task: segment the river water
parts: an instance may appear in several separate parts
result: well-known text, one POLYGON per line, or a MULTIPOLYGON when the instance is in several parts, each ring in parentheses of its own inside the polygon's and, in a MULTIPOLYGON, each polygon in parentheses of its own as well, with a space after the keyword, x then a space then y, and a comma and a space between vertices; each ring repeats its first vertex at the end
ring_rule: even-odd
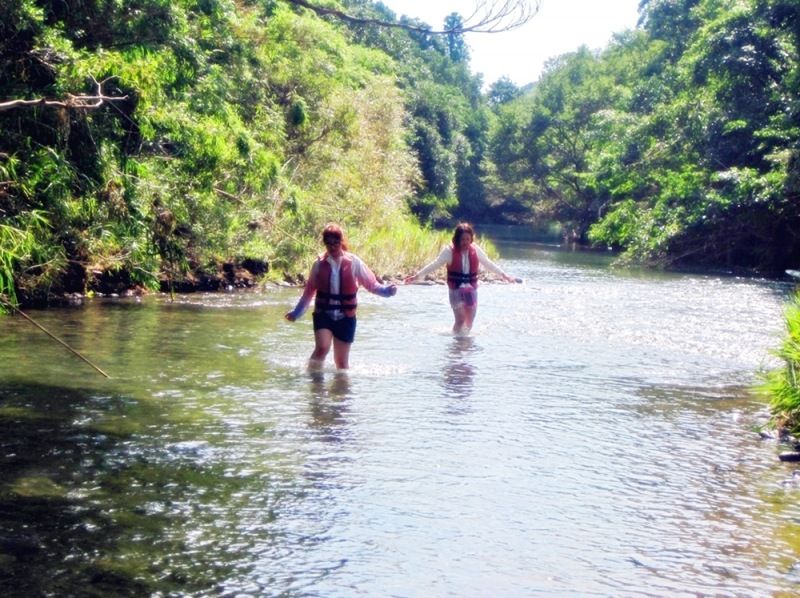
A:
POLYGON ((444 286, 411 285, 388 300, 362 293, 350 372, 309 374, 304 367, 313 344, 308 315, 293 325, 281 319, 300 291, 272 287, 256 292, 91 301, 81 307, 32 312, 35 318, 110 373, 108 381, 18 316, 0 319, 0 591, 3 595, 172 596, 779 596, 800 593, 800 475, 776 456, 787 447, 757 434, 769 415, 764 401, 748 391, 782 337, 786 284, 718 275, 667 274, 608 268, 608 257, 520 243, 499 243, 504 269, 525 279, 522 285, 482 285, 475 329, 469 338, 454 338, 444 286))

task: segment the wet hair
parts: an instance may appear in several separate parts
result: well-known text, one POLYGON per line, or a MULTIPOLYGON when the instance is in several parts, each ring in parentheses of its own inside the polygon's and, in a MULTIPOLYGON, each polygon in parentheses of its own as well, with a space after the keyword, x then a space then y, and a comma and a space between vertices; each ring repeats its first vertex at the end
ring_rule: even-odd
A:
POLYGON ((452 239, 453 244, 456 248, 459 245, 461 237, 466 233, 470 234, 474 241, 474 231, 471 225, 466 222, 462 222, 455 227, 454 232, 452 239))
POLYGON ((328 223, 324 228, 322 232, 322 241, 324 242, 326 237, 330 238, 331 237, 340 239, 342 249, 346 251, 349 249, 347 238, 342 228, 338 224, 332 223, 328 223))

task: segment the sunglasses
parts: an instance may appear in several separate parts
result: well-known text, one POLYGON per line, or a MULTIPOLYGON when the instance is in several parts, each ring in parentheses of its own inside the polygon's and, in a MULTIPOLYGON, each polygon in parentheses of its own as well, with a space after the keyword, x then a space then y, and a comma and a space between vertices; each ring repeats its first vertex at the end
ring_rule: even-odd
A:
POLYGON ((337 245, 341 244, 341 239, 337 237, 324 237, 323 241, 325 245, 337 245))

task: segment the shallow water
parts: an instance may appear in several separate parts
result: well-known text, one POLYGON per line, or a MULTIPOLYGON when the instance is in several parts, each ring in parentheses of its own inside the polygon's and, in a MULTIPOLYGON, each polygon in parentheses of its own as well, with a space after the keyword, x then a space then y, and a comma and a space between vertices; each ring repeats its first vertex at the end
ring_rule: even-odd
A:
POLYGON ((761 440, 755 430, 769 418, 764 402, 747 391, 782 335, 782 305, 790 288, 780 283, 720 276, 664 274, 609 269, 605 255, 559 252, 535 244, 500 244, 503 267, 526 280, 523 285, 487 284, 480 288, 477 324, 470 338, 452 338, 446 292, 441 285, 402 287, 396 298, 382 299, 363 293, 350 373, 305 371, 312 344, 309 316, 292 325, 281 319, 299 295, 296 289, 136 300, 94 301, 80 308, 32 312, 36 319, 87 355, 113 377, 107 381, 21 318, 0 319, 0 588, 4 595, 473 596, 581 595, 586 596, 787 595, 800 591, 800 482, 795 465, 778 462, 779 443, 761 440))

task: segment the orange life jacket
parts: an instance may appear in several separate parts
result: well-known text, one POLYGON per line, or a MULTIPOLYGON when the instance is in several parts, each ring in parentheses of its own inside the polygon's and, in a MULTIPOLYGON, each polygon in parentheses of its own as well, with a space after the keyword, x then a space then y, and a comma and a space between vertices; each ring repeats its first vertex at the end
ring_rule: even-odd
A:
POLYGON ((328 310, 341 309, 347 317, 355 316, 357 305, 357 295, 358 285, 353 270, 353 262, 352 257, 345 253, 342 258, 339 273, 339 294, 330 293, 332 270, 331 266, 327 259, 327 253, 320 256, 316 279, 316 295, 314 312, 318 313, 328 310), (331 305, 332 300, 338 301, 340 303, 331 305))
POLYGON ((451 289, 455 289, 466 283, 477 289, 478 283, 478 275, 479 261, 476 249, 471 244, 468 249, 470 273, 463 273, 462 252, 454 246, 451 247, 452 251, 452 261, 447 267, 447 281, 448 285, 451 289))

